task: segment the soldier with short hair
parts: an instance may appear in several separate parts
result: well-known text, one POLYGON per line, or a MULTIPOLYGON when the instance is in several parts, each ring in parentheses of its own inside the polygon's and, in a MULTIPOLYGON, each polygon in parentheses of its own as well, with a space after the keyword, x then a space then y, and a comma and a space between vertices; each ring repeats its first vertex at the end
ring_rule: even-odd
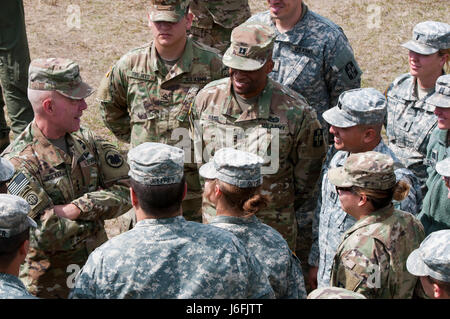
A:
POLYGON ((427 235, 435 231, 443 229, 450 229, 450 198, 448 198, 448 191, 445 182, 437 171, 436 167, 436 163, 450 156, 450 75, 441 75, 436 82, 435 93, 429 98, 428 102, 435 107, 434 113, 437 117, 437 126, 431 135, 427 148, 427 154, 426 158, 428 178, 426 184, 429 190, 425 196, 422 210, 420 213, 419 218, 424 226, 427 235))
POLYGON ((188 186, 188 193, 183 203, 183 210, 186 218, 190 220, 201 221, 201 196, 202 192, 197 166, 193 161, 191 151, 191 140, 189 136, 189 110, 192 102, 198 91, 209 82, 225 77, 226 69, 223 65, 218 54, 213 49, 200 44, 187 37, 187 32, 192 22, 192 15, 189 11, 189 0, 151 0, 148 12, 148 23, 153 36, 153 41, 145 46, 130 51, 114 64, 103 80, 98 91, 103 122, 119 140, 130 143, 132 148, 144 142, 159 142, 183 148, 186 154, 186 167, 185 176, 188 186))
POLYGON ((265 208, 270 203, 270 198, 261 192, 262 177, 261 170, 263 159, 255 154, 231 148, 222 148, 216 152, 213 158, 200 168, 199 173, 205 180, 204 197, 208 198, 216 207, 216 216, 211 220, 210 225, 224 229, 236 235, 248 250, 250 254, 254 255, 264 268, 277 299, 306 299, 306 292, 300 262, 296 256, 292 253, 285 239, 273 228, 261 222, 258 218, 259 211, 265 208))
POLYGON ((55 58, 33 60, 30 65, 29 76, 28 95, 35 113, 35 118, 24 131, 2 154, 12 162, 16 170, 8 185, 8 193, 24 198, 31 206, 30 216, 37 222, 37 228, 30 234, 30 251, 21 270, 20 276, 31 293, 43 298, 67 298, 71 282, 68 277, 72 274, 72 266, 81 267, 92 250, 108 239, 104 227, 104 220, 114 218, 126 212, 130 207, 128 187, 128 166, 115 146, 93 135, 90 130, 80 127, 80 119, 87 105, 84 99, 95 91, 81 79, 78 64, 68 59, 55 58))
POLYGON ((450 299, 450 229, 435 231, 427 236, 417 249, 412 252, 408 257, 406 265, 408 270, 411 274, 419 277, 423 288, 428 297, 438 299, 450 299))
POLYGON ((334 186, 330 183, 327 172, 330 169, 344 165, 350 154, 370 151, 374 151, 389 155, 393 158, 396 164, 395 172, 397 179, 406 181, 410 186, 410 191, 406 199, 399 202, 394 202, 395 208, 417 215, 422 203, 422 196, 419 182, 414 174, 409 170, 403 167, 392 151, 384 143, 381 134, 382 127, 386 112, 386 101, 384 95, 372 88, 361 88, 347 91, 341 94, 336 106, 323 114, 324 118, 330 125, 330 131, 334 136, 334 146, 337 151, 333 156, 328 156, 322 168, 321 182, 322 182, 313 221, 313 244, 311 248, 308 261, 310 266, 309 280, 312 288, 329 286, 332 262, 338 246, 345 231, 351 227, 356 221, 351 215, 345 213, 338 203, 338 195, 334 186))
MULTIPOLYGON (((223 57, 224 64, 230 68, 229 77, 221 80, 212 82, 199 92, 192 107, 192 117, 197 160, 207 162, 212 154, 222 147, 231 147, 256 154, 264 158, 262 193, 272 197, 271 203, 258 214, 261 220, 281 233, 293 251, 295 251, 297 230, 305 240, 301 241, 304 246, 297 249, 305 254, 298 256, 301 262, 305 264, 309 247, 307 238, 311 236, 311 228, 306 226, 308 222, 305 211, 311 210, 315 202, 315 188, 327 147, 323 140, 323 131, 314 111, 300 94, 268 78, 273 66, 272 55, 274 33, 270 27, 259 23, 245 23, 233 29, 230 46, 223 57), (296 221, 296 210, 304 219, 296 221)), ((203 209, 204 222, 208 222, 216 215, 214 205, 204 198, 203 209)))
POLYGON ((216 0, 212 1, 204 0, 191 0, 190 5, 190 10, 193 15, 193 20, 192 25, 189 31, 190 36, 195 40, 218 50, 223 54, 230 44, 230 36, 233 28, 244 22, 251 16, 250 8, 247 0, 216 0))
POLYGON ((419 246, 424 237, 423 227, 417 218, 411 214, 395 209, 392 204, 393 199, 399 201, 406 196, 409 190, 409 185, 403 181, 398 181, 394 172, 394 160, 388 155, 372 151, 350 154, 343 166, 331 168, 327 174, 330 182, 336 189, 342 209, 356 220, 355 224, 345 231, 333 261, 331 276, 331 286, 340 287, 362 294, 367 298, 400 299, 408 299, 412 298, 418 278, 407 272, 406 262, 410 253, 419 246))
POLYGON ((159 143, 146 142, 130 150, 128 154, 129 174, 131 183, 130 196, 136 212, 137 223, 133 229, 115 237, 94 251, 77 277, 71 298, 96 298, 101 299, 122 298, 151 298, 159 299, 176 298, 180 299, 193 298, 207 299, 218 298, 237 299, 274 298, 274 293, 261 266, 253 256, 248 253, 235 236, 226 231, 212 226, 184 220, 181 203, 187 191, 184 175, 184 153, 182 149, 159 143))
POLYGON ((450 24, 434 21, 426 21, 417 24, 414 28, 412 34, 412 39, 401 45, 409 50, 409 72, 398 77, 392 82, 386 91, 387 107, 387 116, 385 121, 386 133, 388 140, 388 145, 403 164, 412 171, 419 179, 422 189, 423 197, 427 191, 426 181, 427 177, 427 167, 425 158, 430 137, 437 123, 434 111, 434 105, 430 103, 430 99, 433 95, 437 79, 445 72, 444 68, 450 66, 450 24))
POLYGON ((29 237, 30 228, 37 228, 36 222, 27 215, 30 210, 29 204, 23 199, 17 196, 6 194, 0 194, 0 299, 30 299, 35 298, 26 289, 23 283, 17 278, 20 266, 25 259, 29 248, 29 237))

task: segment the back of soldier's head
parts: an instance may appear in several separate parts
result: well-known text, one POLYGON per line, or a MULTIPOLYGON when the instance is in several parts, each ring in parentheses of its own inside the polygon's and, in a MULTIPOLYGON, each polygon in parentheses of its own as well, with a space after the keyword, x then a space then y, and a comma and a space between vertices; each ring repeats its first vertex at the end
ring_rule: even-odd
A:
POLYGON ((38 225, 29 217, 27 215, 30 210, 29 204, 23 199, 14 195, 4 194, 0 194, 0 267, 5 268, 14 258, 19 248, 24 242, 24 241, 29 239, 29 231, 30 227, 34 228, 38 225))
POLYGON ((171 214, 179 210, 183 197, 185 188, 184 167, 184 150, 160 143, 154 143, 146 142, 130 150, 128 154, 128 162, 130 166, 129 174, 131 182, 131 186, 137 197, 141 208, 145 213, 163 217, 171 214))

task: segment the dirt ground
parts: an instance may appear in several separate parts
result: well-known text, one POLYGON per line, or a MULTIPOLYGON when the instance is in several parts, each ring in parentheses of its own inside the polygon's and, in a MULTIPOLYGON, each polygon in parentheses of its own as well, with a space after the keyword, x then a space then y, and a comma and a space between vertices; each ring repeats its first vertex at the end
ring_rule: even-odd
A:
MULTIPOLYGON (((27 29, 31 58, 46 57, 67 57, 80 63, 82 77, 94 87, 98 87, 100 81, 114 62, 131 49, 150 41, 151 35, 147 26, 145 0, 24 0, 27 29)), ((407 50, 402 48, 400 44, 407 41, 411 36, 414 25, 422 21, 430 20, 450 22, 450 10, 448 10, 448 0, 342 0, 338 1, 306 0, 305 2, 313 11, 328 18, 342 27, 354 49, 357 60, 363 72, 362 87, 374 87, 382 92, 397 75, 407 72, 407 50)), ((82 117, 83 124, 102 136, 107 138, 123 150, 128 149, 128 145, 118 142, 103 124, 94 95, 86 99, 89 107, 82 117)), ((263 0, 249 0, 252 13, 267 10, 267 2, 263 0)), ((117 227, 118 221, 108 221, 108 227, 111 236, 120 233, 117 227)))

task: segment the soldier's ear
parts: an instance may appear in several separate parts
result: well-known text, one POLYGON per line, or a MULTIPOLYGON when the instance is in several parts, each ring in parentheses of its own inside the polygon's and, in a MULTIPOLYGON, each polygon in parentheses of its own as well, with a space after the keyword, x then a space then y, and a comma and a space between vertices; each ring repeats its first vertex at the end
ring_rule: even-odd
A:
POLYGON ((193 15, 190 11, 186 14, 185 19, 186 17, 186 30, 190 30, 192 25, 193 19, 193 15))
POLYGON ((53 102, 52 104, 52 100, 49 96, 48 98, 45 98, 42 102, 42 109, 43 109, 45 113, 53 113, 54 109, 53 102))
POLYGON ((129 188, 130 192, 130 199, 133 207, 135 207, 139 206, 139 202, 136 194, 132 187, 129 188))

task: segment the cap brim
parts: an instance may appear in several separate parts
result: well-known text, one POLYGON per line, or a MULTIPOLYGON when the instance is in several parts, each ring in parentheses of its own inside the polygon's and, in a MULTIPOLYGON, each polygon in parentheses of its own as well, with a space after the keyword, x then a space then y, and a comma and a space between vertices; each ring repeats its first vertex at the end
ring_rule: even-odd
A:
POLYGON ((343 128, 352 127, 357 125, 359 124, 352 121, 351 121, 344 117, 343 112, 336 106, 324 112, 322 115, 326 122, 334 126, 343 128))
POLYGON ((428 267, 426 265, 422 260, 419 249, 416 249, 408 256, 406 264, 407 269, 410 274, 417 276, 425 276, 429 275, 428 267))
POLYGON ((81 82, 76 88, 68 90, 57 90, 57 92, 68 98, 78 100, 86 98, 95 92, 95 91, 91 86, 84 82, 81 82))
POLYGON ((333 168, 329 169, 328 174, 328 178, 331 184, 332 184, 338 187, 350 187, 354 185, 350 182, 349 182, 347 177, 348 175, 345 171, 343 166, 335 168, 333 168))
POLYGON ((223 56, 222 61, 225 66, 235 69, 239 70, 248 71, 254 71, 258 70, 262 68, 266 62, 266 60, 263 61, 263 62, 243 57, 234 55, 232 52, 232 48, 230 47, 229 47, 223 56))
POLYGON ((9 180, 10 179, 11 179, 14 174, 15 170, 13 165, 12 164, 8 159, 4 158, 0 158, 0 165, 2 165, 4 174, 0 174, 0 182, 4 182, 9 180))
POLYGON ((30 227, 35 228, 37 228, 37 224, 31 217, 27 216, 27 221, 30 227))
POLYGON ((434 93, 428 100, 427 98, 427 103, 441 108, 450 108, 449 97, 445 97, 440 94, 436 93, 434 93))
POLYGON ((216 169, 215 169, 212 161, 209 162, 200 167, 199 172, 200 176, 207 179, 213 179, 217 178, 217 173, 216 169))
POLYGON ((183 15, 180 15, 173 11, 163 11, 151 10, 149 16, 150 20, 153 22, 167 22, 176 23, 182 19, 183 15))
POLYGON ((430 55, 435 53, 439 51, 439 49, 433 48, 423 44, 417 42, 412 40, 411 40, 407 42, 401 45, 401 46, 406 48, 417 53, 424 55, 430 55))

